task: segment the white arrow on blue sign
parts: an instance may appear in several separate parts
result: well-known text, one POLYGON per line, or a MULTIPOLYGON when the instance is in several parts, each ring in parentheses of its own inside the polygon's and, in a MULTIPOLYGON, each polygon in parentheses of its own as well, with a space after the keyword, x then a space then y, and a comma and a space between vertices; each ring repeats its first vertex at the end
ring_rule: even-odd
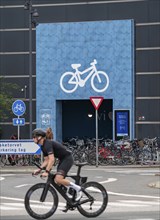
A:
POLYGON ((21 126, 24 126, 25 124, 25 118, 13 118, 13 125, 15 126, 19 126, 17 125, 21 126))
POLYGON ((0 140, 0 154, 41 154, 41 149, 37 144, 36 145, 33 141, 29 140, 0 140))

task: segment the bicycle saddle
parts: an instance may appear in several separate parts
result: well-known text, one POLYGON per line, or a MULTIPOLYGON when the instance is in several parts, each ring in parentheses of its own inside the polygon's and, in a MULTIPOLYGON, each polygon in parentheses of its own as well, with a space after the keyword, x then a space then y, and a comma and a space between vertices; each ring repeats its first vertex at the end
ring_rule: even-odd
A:
POLYGON ((80 64, 73 64, 70 66, 74 69, 76 69, 80 67, 82 65, 80 64))
POLYGON ((82 163, 75 163, 76 166, 81 167, 89 164, 87 163, 89 162, 84 162, 82 163))

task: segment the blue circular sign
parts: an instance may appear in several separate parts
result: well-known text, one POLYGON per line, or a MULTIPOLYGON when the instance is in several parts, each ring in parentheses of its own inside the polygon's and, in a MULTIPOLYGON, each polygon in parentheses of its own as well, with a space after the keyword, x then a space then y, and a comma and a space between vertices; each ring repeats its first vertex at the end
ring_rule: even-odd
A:
POLYGON ((21 116, 25 113, 26 107, 25 103, 21 100, 16 100, 12 105, 12 109, 13 113, 17 116, 21 116))

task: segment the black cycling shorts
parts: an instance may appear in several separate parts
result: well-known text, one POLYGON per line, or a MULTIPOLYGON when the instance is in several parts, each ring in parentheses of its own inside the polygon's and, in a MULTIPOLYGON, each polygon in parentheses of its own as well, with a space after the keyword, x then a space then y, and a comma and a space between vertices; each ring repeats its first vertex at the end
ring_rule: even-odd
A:
POLYGON ((72 155, 70 155, 64 158, 64 159, 60 161, 57 167, 57 174, 59 175, 63 175, 65 177, 72 166, 74 162, 72 155))

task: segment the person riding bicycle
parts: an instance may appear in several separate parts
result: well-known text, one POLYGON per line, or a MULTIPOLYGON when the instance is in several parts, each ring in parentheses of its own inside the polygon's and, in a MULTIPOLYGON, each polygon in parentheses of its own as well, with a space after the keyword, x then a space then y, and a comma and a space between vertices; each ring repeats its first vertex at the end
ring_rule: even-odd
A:
POLYGON ((65 178, 68 172, 72 166, 74 161, 71 152, 67 150, 65 146, 58 142, 53 140, 47 139, 47 132, 39 128, 35 129, 34 129, 32 133, 33 137, 33 141, 40 146, 44 156, 44 161, 41 165, 41 169, 36 170, 34 172, 35 175, 39 174, 44 167, 46 172, 42 173, 42 177, 47 177, 54 164, 55 158, 58 158, 59 162, 57 169, 55 180, 57 184, 66 186, 69 189, 71 186, 76 192, 76 201, 77 201, 81 198, 82 194, 81 187, 65 178))

